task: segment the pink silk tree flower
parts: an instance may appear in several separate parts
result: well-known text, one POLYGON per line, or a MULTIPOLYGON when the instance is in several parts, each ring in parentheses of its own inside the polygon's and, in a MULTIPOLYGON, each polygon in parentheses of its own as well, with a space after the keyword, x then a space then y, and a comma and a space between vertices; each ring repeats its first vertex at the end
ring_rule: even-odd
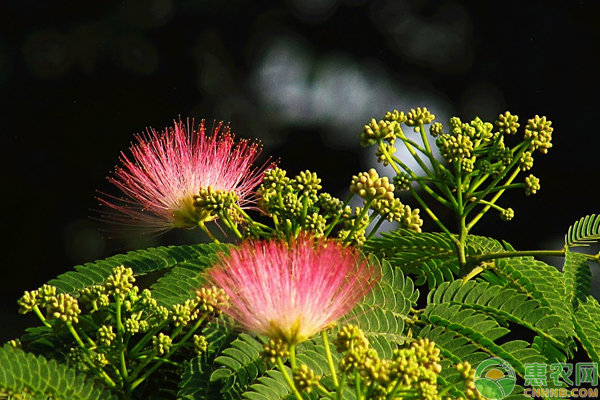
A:
POLYGON ((294 345, 311 337, 348 313, 372 288, 379 278, 379 269, 368 263, 357 250, 348 247, 344 248, 339 242, 324 239, 318 240, 304 235, 289 244, 284 241, 248 241, 231 250, 229 255, 221 256, 218 262, 207 271, 207 283, 222 288, 229 297, 228 302, 220 310, 231 317, 245 330, 274 339, 281 339, 289 345, 294 345))
POLYGON ((142 229, 150 231, 166 231, 172 228, 192 228, 217 217, 209 210, 200 209, 194 205, 194 196, 198 195, 201 189, 233 193, 240 207, 245 208, 253 202, 253 189, 261 182, 265 167, 255 168, 252 165, 257 158, 261 149, 258 143, 252 143, 246 140, 235 141, 228 125, 218 124, 210 136, 206 134, 205 120, 195 129, 193 121, 188 120, 186 125, 181 121, 175 122, 174 127, 168 128, 161 133, 151 128, 144 134, 136 135, 137 143, 131 146, 132 159, 121 153, 121 164, 108 179, 120 189, 125 196, 121 198, 106 195, 109 199, 98 198, 102 204, 116 211, 105 215, 114 222, 125 225, 139 225, 142 229))

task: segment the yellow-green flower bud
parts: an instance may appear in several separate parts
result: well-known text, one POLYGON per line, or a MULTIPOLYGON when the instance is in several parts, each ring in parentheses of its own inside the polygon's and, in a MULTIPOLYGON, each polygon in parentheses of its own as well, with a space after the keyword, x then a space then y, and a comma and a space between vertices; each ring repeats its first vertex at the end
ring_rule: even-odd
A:
POLYGON ((39 303, 41 306, 45 306, 51 302, 54 297, 55 297, 57 292, 57 288, 53 286, 45 284, 40 288, 38 289, 39 299, 39 303))
POLYGON ((109 362, 105 354, 101 353, 95 353, 94 356, 94 363, 100 367, 103 367, 109 364, 109 362))
POLYGON ((535 176, 530 174, 529 176, 525 178, 525 182, 526 194, 527 196, 538 193, 536 192, 541 189, 540 182, 539 178, 535 177, 535 176))
POLYGON ((421 227, 423 224, 423 220, 419 217, 420 210, 418 209, 411 210, 410 206, 404 205, 403 215, 399 222, 403 228, 419 233, 422 233, 421 227))
POLYGON ((436 143, 443 157, 449 162, 457 161, 463 158, 471 158, 474 150, 473 144, 471 140, 468 136, 459 133, 455 136, 448 134, 442 134, 437 138, 436 143))
POLYGON ((484 122, 477 116, 470 124, 474 129, 475 127, 475 132, 472 138, 476 140, 481 140, 484 142, 486 142, 493 138, 493 132, 492 134, 493 127, 492 123, 484 122))
POLYGON ((503 114, 499 114, 499 118, 496 122, 499 132, 508 135, 514 135, 517 131, 520 126, 518 122, 518 116, 514 115, 507 111, 503 114))
POLYGON ((383 140, 391 144, 396 138, 396 130, 399 130, 399 123, 395 121, 380 120, 378 123, 375 119, 371 119, 370 123, 364 126, 360 136, 360 144, 362 147, 366 147, 370 145, 376 144, 378 140, 383 140))
POLYGON ((352 349, 361 348, 367 349, 369 346, 369 341, 364 334, 364 333, 358 326, 352 325, 346 325, 342 326, 338 332, 337 336, 333 343, 336 347, 336 350, 341 353, 348 351, 352 349))
POLYGON ((404 217, 404 205, 399 199, 395 198, 392 200, 384 199, 375 201, 372 206, 373 209, 389 221, 392 222, 392 221, 401 222, 404 217))
POLYGON ((353 176, 350 188, 351 192, 356 194, 368 201, 375 199, 382 199, 386 198, 392 200, 394 197, 393 193, 394 191, 394 185, 390 183, 387 177, 380 178, 376 170, 371 168, 368 172, 362 172, 357 175, 353 176))
POLYGON ((537 115, 532 119, 528 120, 525 130, 525 139, 531 141, 530 149, 534 150, 538 149, 541 153, 546 154, 548 149, 552 147, 552 142, 551 144, 553 128, 551 126, 552 122, 547 120, 546 117, 540 117, 537 115))
POLYGON ((417 133, 420 125, 430 124, 436 117, 428 111, 426 107, 422 107, 424 108, 411 109, 409 113, 407 114, 407 118, 406 125, 414 127, 417 133))
POLYGON ((521 170, 526 171, 532 168, 534 160, 530 151, 525 151, 522 155, 519 160, 519 166, 521 170))
POLYGON ((124 266, 118 266, 113 269, 111 276, 109 276, 104 284, 107 294, 114 294, 120 296, 122 299, 133 287, 133 282, 135 282, 135 278, 132 269, 124 266))
POLYGON ((312 390, 312 388, 318 384, 322 376, 317 376, 314 371, 304 364, 300 364, 293 372, 293 379, 295 386, 300 392, 305 391, 309 394, 312 390))
POLYGON ((202 288, 196 291, 196 299, 198 303, 198 308, 201 312, 215 315, 219 315, 220 311, 219 307, 227 303, 228 297, 223 289, 213 286, 210 288, 202 288))
POLYGON ((394 112, 387 112, 385 116, 385 120, 388 121, 394 121, 399 123, 400 124, 406 122, 407 118, 404 112, 400 112, 396 110, 392 111, 394 112))
POLYGON ((263 346, 263 352, 261 353, 261 357, 265 362, 269 362, 273 364, 277 362, 277 358, 284 358, 289 356, 289 346, 287 342, 280 338, 276 339, 270 339, 268 343, 263 346))
POLYGON ((391 144, 385 143, 381 143, 376 152, 377 160, 378 162, 383 164, 384 166, 388 166, 389 164, 389 159, 386 155, 386 152, 389 156, 397 152, 396 148, 391 144))
POLYGON ((195 208, 200 215, 206 214, 206 216, 202 217, 202 220, 215 218, 207 216, 214 213, 218 213, 229 209, 238 202, 239 196, 233 191, 215 190, 211 185, 207 188, 201 188, 198 195, 194 196, 194 202, 193 204, 195 208))
POLYGON ((410 190, 410 188, 412 180, 411 176, 407 173, 402 172, 398 172, 396 176, 393 178, 393 182, 396 189, 404 191, 410 190))
POLYGON ((116 333, 113 332, 113 327, 109 325, 104 325, 99 328, 99 329, 97 333, 97 337, 98 341, 101 345, 110 346, 112 342, 116 337, 116 333))
POLYGON ((327 223, 325 218, 321 215, 315 212, 306 216, 304 223, 304 229, 309 232, 311 232, 317 237, 321 237, 323 234, 327 223))
POLYGON ((195 352, 196 350, 197 355, 201 355, 205 353, 208 348, 208 343, 205 336, 199 335, 194 335, 193 337, 195 352))
POLYGON ((127 318, 123 323, 123 324, 125 331, 131 335, 135 335, 135 334, 140 332, 140 325, 139 320, 131 318, 127 318))
POLYGON ((187 305, 181 304, 175 304, 171 312, 171 318, 174 323, 176 327, 183 326, 187 325, 191 319, 191 309, 187 305))
POLYGON ((93 285, 82 288, 79 292, 79 296, 78 300, 83 307, 88 310, 100 307, 102 302, 102 306, 107 306, 108 304, 107 302, 105 305, 103 301, 99 301, 101 296, 105 295, 106 289, 103 285, 93 285))
POLYGON ((163 355, 167 353, 168 353, 172 346, 172 340, 169 336, 159 332, 158 336, 154 336, 152 339, 152 342, 155 349, 158 353, 159 355, 163 355))
POLYGON ((508 208, 501 211, 501 215, 500 216, 502 220, 509 221, 513 219, 515 214, 514 215, 514 211, 512 208, 508 208))
POLYGON ((316 200, 316 196, 318 191, 322 188, 321 184, 321 179, 317 177, 316 173, 307 170, 302 172, 292 180, 292 185, 294 189, 298 191, 302 195, 306 195, 312 197, 316 200))
POLYGON ((340 199, 333 197, 328 193, 321 193, 318 198, 318 202, 320 207, 324 212, 326 216, 332 217, 336 217, 342 213, 343 202, 340 199))
POLYGON ((61 293, 54 297, 46 307, 47 315, 48 319, 59 319, 66 322, 78 323, 78 315, 81 313, 76 299, 69 294, 61 293))
POLYGON ((23 296, 19 299, 17 303, 19 306, 19 314, 25 314, 31 312, 38 303, 39 297, 39 293, 37 289, 33 291, 25 291, 23 296))
POLYGON ((430 127, 430 132, 431 136, 436 137, 442 134, 443 126, 441 123, 437 122, 435 123, 433 123, 430 127))

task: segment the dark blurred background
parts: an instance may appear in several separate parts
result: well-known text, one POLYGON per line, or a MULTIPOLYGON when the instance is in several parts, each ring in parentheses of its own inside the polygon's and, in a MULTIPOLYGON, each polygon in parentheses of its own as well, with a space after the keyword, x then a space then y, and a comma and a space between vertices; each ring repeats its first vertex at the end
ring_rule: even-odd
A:
POLYGON ((1 120, 0 151, 2 186, 0 269, 0 343, 13 337, 33 320, 18 315, 16 301, 24 291, 34 289, 76 265, 140 247, 205 241, 200 231, 180 231, 157 237, 109 239, 92 216, 97 208, 96 190, 117 194, 105 178, 134 137, 148 126, 162 130, 180 116, 229 121, 238 137, 260 138, 264 144, 263 161, 269 156, 281 159, 280 166, 293 174, 308 168, 323 177, 324 189, 342 198, 353 174, 373 166, 374 157, 358 146, 358 133, 371 117, 380 118, 389 110, 427 106, 443 122, 455 114, 468 121, 476 116, 493 121, 505 109, 519 115, 523 124, 537 113, 554 121, 554 146, 546 156, 538 155, 532 172, 541 179, 542 191, 530 198, 520 191, 506 196, 501 204, 515 209, 515 220, 505 224, 492 212, 479 225, 475 233, 508 240, 518 249, 560 248, 568 226, 584 215, 600 212, 598 201, 598 133, 600 37, 600 2, 595 1, 295 0, 268 3, 239 0, 202 1, 148 0, 84 2, 64 1, 4 0, 0 5, 0 78, 1 120))

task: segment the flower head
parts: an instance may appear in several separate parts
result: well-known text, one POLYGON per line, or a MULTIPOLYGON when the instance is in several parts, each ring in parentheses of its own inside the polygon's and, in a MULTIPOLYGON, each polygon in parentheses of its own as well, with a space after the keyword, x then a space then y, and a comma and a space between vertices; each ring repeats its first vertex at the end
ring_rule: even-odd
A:
POLYGON ((211 136, 207 135, 204 119, 196 129, 193 121, 188 120, 186 125, 181 120, 160 133, 151 128, 144 133, 136 136, 138 142, 131 146, 132 159, 122 153, 121 157, 122 167, 117 167, 113 175, 107 178, 125 194, 123 198, 98 199, 102 204, 116 211, 113 215, 106 215, 118 223, 129 224, 139 222, 145 229, 162 231, 177 227, 192 228, 203 222, 212 220, 217 217, 212 209, 203 209, 195 199, 203 189, 233 194, 240 207, 247 206, 252 200, 252 190, 261 182, 265 167, 255 168, 251 166, 260 153, 260 145, 245 140, 235 141, 228 125, 218 124, 211 136))
POLYGON ((306 236, 301 236, 290 244, 283 241, 245 242, 231 251, 229 255, 222 256, 217 264, 207 271, 207 281, 223 289, 229 297, 229 303, 224 305, 222 311, 230 316, 244 329, 274 339, 281 339, 291 345, 304 341, 348 313, 371 289, 379 277, 378 270, 362 258, 358 251, 330 240, 319 240, 306 236))

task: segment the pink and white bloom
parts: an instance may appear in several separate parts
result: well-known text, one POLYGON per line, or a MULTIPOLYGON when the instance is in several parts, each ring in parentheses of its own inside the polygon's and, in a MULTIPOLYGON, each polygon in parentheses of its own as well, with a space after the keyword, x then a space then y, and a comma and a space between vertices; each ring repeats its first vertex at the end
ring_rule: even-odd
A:
POLYGON ((137 143, 131 146, 132 159, 121 153, 122 167, 117 167, 113 175, 107 179, 113 183, 126 195, 121 198, 106 195, 109 199, 99 198, 100 203, 117 211, 107 216, 115 222, 128 225, 139 223, 144 229, 154 231, 165 231, 175 227, 191 228, 217 217, 207 212, 199 212, 194 206, 194 197, 202 189, 212 189, 235 193, 238 198, 238 205, 243 208, 252 203, 253 189, 261 182, 265 167, 255 168, 252 165, 261 151, 259 144, 243 140, 236 142, 228 125, 218 124, 210 136, 206 134, 205 122, 203 119, 197 129, 188 119, 186 126, 182 121, 175 122, 174 127, 168 128, 161 133, 149 127, 145 134, 136 135, 137 143))
POLYGON ((222 288, 229 297, 228 303, 222 307, 222 312, 230 316, 245 330, 274 339, 280 338, 290 345, 299 343, 314 335, 345 315, 368 293, 379 278, 379 270, 370 264, 355 250, 330 240, 318 240, 303 235, 290 244, 283 241, 245 242, 232 250, 207 271, 207 280, 209 284, 222 288))

